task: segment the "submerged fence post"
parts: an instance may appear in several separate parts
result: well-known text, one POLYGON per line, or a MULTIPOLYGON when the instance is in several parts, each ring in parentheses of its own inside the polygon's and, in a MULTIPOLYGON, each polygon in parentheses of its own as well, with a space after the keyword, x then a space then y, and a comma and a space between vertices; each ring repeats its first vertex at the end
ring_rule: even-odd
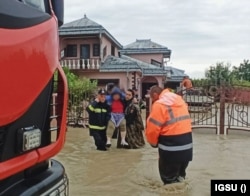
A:
POLYGON ((219 134, 228 134, 225 131, 225 85, 223 85, 225 84, 221 85, 220 94, 220 127, 219 134))

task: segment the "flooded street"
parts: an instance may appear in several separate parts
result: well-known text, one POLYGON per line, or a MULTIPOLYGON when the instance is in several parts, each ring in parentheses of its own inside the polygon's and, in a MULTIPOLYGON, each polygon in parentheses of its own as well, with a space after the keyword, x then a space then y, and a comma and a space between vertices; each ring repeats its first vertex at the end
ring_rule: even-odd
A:
POLYGON ((80 196, 84 195, 91 196, 100 195, 107 196, 116 195, 121 196, 125 195, 140 196, 158 196, 169 195, 192 196, 210 195, 210 179, 250 179, 250 166, 249 168, 250 159, 249 147, 250 133, 231 134, 227 136, 218 136, 210 132, 206 133, 199 131, 194 131, 193 135, 194 143, 194 158, 187 170, 187 182, 163 186, 158 173, 158 167, 157 162, 158 156, 157 149, 151 148, 148 144, 142 149, 131 150, 121 149, 116 149, 115 144, 116 140, 113 140, 113 145, 109 151, 105 152, 96 151, 92 138, 88 134, 88 129, 78 128, 69 128, 67 134, 66 142, 64 148, 59 155, 54 158, 64 163, 70 182, 70 196, 80 196))

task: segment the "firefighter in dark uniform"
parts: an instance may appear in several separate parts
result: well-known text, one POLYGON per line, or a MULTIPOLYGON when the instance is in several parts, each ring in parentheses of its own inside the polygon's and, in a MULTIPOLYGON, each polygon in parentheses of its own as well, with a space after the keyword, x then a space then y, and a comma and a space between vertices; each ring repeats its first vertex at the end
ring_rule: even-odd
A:
POLYGON ((86 109, 89 114, 89 126, 90 136, 93 136, 97 150, 106 151, 106 141, 107 143, 106 130, 107 124, 110 118, 110 107, 106 102, 106 93, 104 89, 100 89, 96 98, 91 104, 90 103, 86 109))

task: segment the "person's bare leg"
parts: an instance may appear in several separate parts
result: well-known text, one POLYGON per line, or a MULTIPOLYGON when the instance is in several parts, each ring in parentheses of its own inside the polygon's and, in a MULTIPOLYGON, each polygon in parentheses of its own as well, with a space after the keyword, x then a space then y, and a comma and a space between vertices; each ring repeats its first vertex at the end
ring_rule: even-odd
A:
POLYGON ((106 147, 110 147, 111 145, 111 140, 113 133, 115 129, 115 125, 114 124, 110 119, 107 126, 107 140, 106 147))
POLYGON ((128 144, 125 139, 126 137, 126 121, 124 118, 120 124, 120 128, 121 138, 121 145, 128 146, 128 144))

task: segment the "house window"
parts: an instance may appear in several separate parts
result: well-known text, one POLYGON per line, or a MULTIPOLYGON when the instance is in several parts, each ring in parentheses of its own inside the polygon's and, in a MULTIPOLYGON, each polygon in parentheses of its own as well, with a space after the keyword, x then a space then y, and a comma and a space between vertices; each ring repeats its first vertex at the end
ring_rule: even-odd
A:
POLYGON ((72 44, 68 45, 67 45, 65 54, 67 54, 64 56, 69 57, 77 57, 77 46, 75 43, 74 45, 72 44))
POLYGON ((154 65, 161 67, 162 65, 163 64, 155 60, 151 59, 151 64, 154 65))
POLYGON ((94 44, 93 47, 93 56, 100 56, 100 44, 94 44))
POLYGON ((115 48, 112 44, 111 49, 111 55, 114 56, 115 56, 115 48))
POLYGON ((107 47, 106 45, 103 49, 103 57, 104 59, 107 53, 107 47))

